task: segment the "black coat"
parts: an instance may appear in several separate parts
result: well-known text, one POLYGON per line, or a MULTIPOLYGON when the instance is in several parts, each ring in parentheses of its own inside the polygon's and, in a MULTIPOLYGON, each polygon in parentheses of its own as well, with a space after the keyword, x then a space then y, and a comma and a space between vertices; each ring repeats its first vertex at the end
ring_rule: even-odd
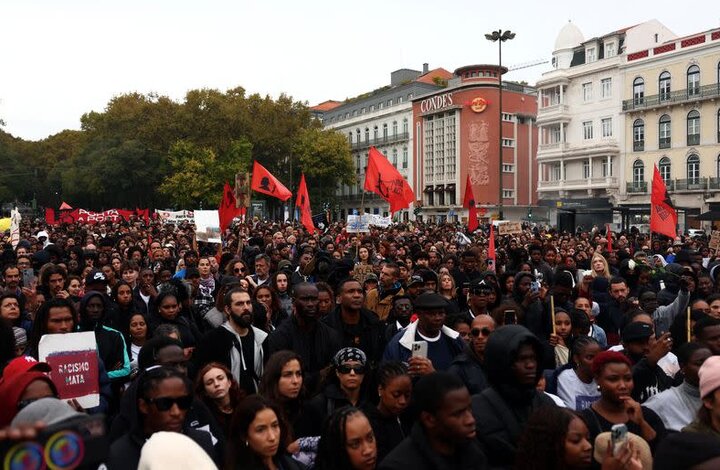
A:
POLYGON ((366 354, 369 367, 373 368, 381 359, 386 344, 385 337, 384 325, 372 311, 362 308, 360 311, 360 319, 358 325, 346 325, 342 319, 341 308, 339 305, 334 311, 322 318, 322 322, 334 329, 342 338, 342 347, 355 347, 360 349, 366 354))
POLYGON ((305 378, 306 389, 312 392, 317 386, 320 371, 330 364, 336 352, 341 349, 342 339, 336 331, 325 323, 318 321, 312 331, 306 331, 301 328, 294 316, 282 322, 278 328, 271 332, 266 342, 267 353, 266 357, 270 357, 274 352, 282 350, 290 350, 296 352, 302 359, 305 378))
POLYGON ((482 366, 473 353, 466 351, 456 356, 447 372, 457 375, 463 382, 471 395, 476 395, 488 387, 488 383, 485 372, 482 366))
POLYGON ((485 455, 477 442, 473 440, 458 446, 454 456, 450 457, 442 456, 433 450, 420 424, 416 423, 412 429, 410 436, 404 440, 384 459, 379 464, 378 470, 483 470, 488 468, 485 455))
MULTIPOLYGON (((351 404, 339 386, 332 382, 324 388, 322 392, 313 397, 310 401, 306 402, 303 408, 301 422, 298 426, 304 430, 305 435, 314 436, 322 434, 325 421, 334 411, 343 407, 351 404)), ((363 395, 361 392, 360 401, 356 406, 360 408, 363 404, 363 395)))
POLYGON ((381 413, 375 405, 367 403, 363 409, 372 427, 377 445, 377 461, 380 462, 406 438, 409 436, 412 426, 412 422, 403 415, 399 417, 395 416, 386 416, 381 413))

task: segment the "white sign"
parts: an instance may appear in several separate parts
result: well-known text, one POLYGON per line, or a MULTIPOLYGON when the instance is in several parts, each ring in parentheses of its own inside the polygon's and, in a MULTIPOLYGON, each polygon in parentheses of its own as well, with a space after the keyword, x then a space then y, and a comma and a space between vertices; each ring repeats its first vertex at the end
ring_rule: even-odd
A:
POLYGON ((519 222, 501 222, 497 224, 498 230, 498 234, 502 236, 505 235, 518 234, 522 234, 522 224, 519 222))
POLYGON ((194 219, 194 212, 186 210, 176 211, 169 211, 158 210, 154 211, 158 214, 159 219, 165 223, 179 223, 187 221, 192 222, 194 219))
POLYGON ((219 218, 219 214, 217 210, 196 210, 194 213, 194 221, 196 228, 196 240, 211 243, 221 243, 221 234, 219 218))
POLYGON ((92 408, 100 405, 100 395, 97 344, 94 332, 82 332, 78 333, 54 334, 42 335, 39 344, 39 361, 48 363, 52 369, 49 374, 59 393, 59 398, 65 400, 76 399, 83 408, 92 408))
POLYGON ((369 232, 370 216, 368 213, 363 216, 357 215, 348 215, 347 220, 346 233, 365 233, 369 232))

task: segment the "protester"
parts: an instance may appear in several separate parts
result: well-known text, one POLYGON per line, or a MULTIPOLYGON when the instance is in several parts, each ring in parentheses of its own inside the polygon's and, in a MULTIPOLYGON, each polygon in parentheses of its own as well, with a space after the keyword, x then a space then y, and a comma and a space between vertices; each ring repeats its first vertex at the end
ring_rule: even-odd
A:
POLYGON ((226 437, 229 435, 231 420, 233 413, 244 395, 228 368, 224 365, 216 362, 210 362, 199 370, 195 383, 195 393, 197 397, 201 398, 207 407, 212 413, 215 419, 224 432, 226 437))
POLYGON ((458 376, 464 383, 471 395, 477 394, 484 390, 488 385, 486 374, 485 351, 488 339, 495 330, 496 324, 491 315, 479 315, 474 318, 471 325, 469 345, 464 352, 455 357, 448 371, 458 376))

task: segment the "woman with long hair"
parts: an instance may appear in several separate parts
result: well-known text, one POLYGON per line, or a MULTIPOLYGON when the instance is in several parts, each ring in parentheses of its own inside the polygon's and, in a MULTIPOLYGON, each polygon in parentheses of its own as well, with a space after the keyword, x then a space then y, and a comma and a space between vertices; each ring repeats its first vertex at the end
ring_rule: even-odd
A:
POLYGON ((320 440, 315 469, 320 470, 375 470, 378 461, 377 450, 377 444, 373 430, 366 416, 358 408, 347 406, 337 410, 330 415, 320 440))
POLYGON ((130 360, 131 373, 130 377, 134 378, 139 370, 138 363, 138 358, 140 350, 145 343, 151 336, 145 316, 140 313, 133 313, 127 320, 127 325, 123 325, 122 329, 125 336, 128 353, 130 360))
POLYGON ((129 283, 123 280, 118 280, 111 290, 111 297, 112 302, 110 306, 110 319, 113 325, 117 325, 121 332, 126 333, 126 330, 122 330, 122 325, 127 325, 129 317, 134 313, 138 312, 134 302, 133 293, 132 288, 129 283))
POLYGON ((277 293, 271 286, 266 285, 262 285, 256 287, 252 295, 253 300, 264 307, 264 312, 259 312, 255 316, 256 326, 266 331, 271 331, 275 329, 285 317, 281 309, 280 299, 277 293), (260 317, 260 313, 264 314, 264 317, 260 317))
POLYGON ((560 368, 555 373, 557 384, 556 388, 546 391, 557 394, 565 402, 566 406, 577 411, 583 410, 599 399, 600 395, 592 371, 592 361, 601 351, 600 345, 594 338, 587 336, 580 336, 572 343, 571 354, 571 360, 567 365, 560 368))
POLYGON ((259 395, 251 395, 243 400, 236 409, 232 419, 229 436, 228 455, 225 468, 231 470, 301 470, 302 466, 295 462, 285 451, 286 443, 286 428, 281 413, 276 405, 259 395))
POLYGON ((409 435, 412 423, 406 413, 410 402, 412 391, 412 381, 405 364, 397 361, 389 361, 381 364, 377 372, 377 377, 379 401, 377 406, 367 404, 363 409, 374 430, 377 442, 377 457, 378 463, 395 448, 403 439, 409 435))
POLYGON ((292 298, 290 295, 290 275, 286 272, 281 271, 274 274, 271 278, 271 284, 277 293, 280 304, 280 311, 283 317, 280 321, 291 316, 292 314, 292 298))
POLYGON ((457 298, 457 291, 454 278, 449 274, 440 274, 439 278, 438 293, 444 297, 448 302, 450 306, 447 312, 449 315, 461 312, 457 298))
POLYGON ((195 392, 210 410, 227 437, 229 434, 232 416, 243 396, 242 392, 237 382, 233 377, 231 372, 225 365, 215 362, 210 362, 200 369, 197 375, 195 383, 195 392))
POLYGON ((595 252, 592 256, 590 263, 591 273, 593 278, 601 277, 605 278, 609 280, 612 276, 609 264, 606 258, 599 252, 595 252))

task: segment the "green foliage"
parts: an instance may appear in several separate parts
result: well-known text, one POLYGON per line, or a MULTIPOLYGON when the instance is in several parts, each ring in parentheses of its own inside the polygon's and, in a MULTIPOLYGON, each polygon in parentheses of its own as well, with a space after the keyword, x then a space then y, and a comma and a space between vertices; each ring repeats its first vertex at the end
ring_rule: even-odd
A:
MULTIPOLYGON (((293 148, 293 153, 298 159, 300 168, 305 173, 311 202, 318 207, 323 203, 333 199, 335 195, 335 189, 338 183, 352 185, 356 184, 356 177, 355 168, 351 158, 351 151, 346 137, 340 133, 335 131, 316 128, 302 130, 293 148)), ((299 173, 296 180, 299 180, 299 173)))

